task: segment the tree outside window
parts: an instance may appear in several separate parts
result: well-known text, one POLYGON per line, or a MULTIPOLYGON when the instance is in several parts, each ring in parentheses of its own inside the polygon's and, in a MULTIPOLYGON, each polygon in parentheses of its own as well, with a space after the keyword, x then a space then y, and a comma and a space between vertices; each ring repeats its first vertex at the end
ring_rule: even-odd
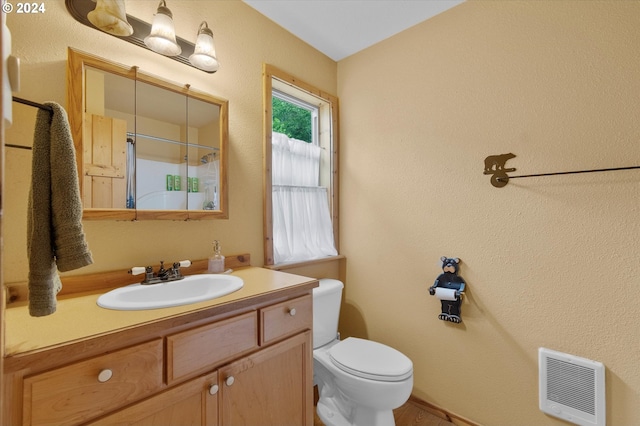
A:
POLYGON ((276 132, 285 134, 290 138, 301 140, 309 143, 313 143, 312 124, 312 115, 310 110, 298 106, 274 96, 272 98, 272 129, 276 132))

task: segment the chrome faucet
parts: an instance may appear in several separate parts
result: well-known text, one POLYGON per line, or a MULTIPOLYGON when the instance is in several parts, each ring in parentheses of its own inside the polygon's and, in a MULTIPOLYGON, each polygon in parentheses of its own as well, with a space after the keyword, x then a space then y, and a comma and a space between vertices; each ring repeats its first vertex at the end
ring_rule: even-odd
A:
POLYGON ((128 272, 129 274, 136 275, 144 273, 145 277, 141 284, 143 285, 156 284, 160 283, 180 280, 184 278, 181 271, 181 267, 189 267, 192 263, 188 260, 185 260, 173 263, 172 267, 166 270, 164 266, 164 261, 161 261, 159 270, 154 274, 152 266, 140 267, 133 267, 128 272))

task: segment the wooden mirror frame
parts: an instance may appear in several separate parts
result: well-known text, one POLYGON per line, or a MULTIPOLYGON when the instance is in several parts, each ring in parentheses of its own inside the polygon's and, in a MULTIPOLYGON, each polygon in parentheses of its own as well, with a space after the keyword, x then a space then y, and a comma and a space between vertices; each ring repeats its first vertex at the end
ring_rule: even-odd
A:
POLYGON ((228 101, 214 96, 193 90, 188 84, 180 86, 157 77, 142 73, 136 66, 129 67, 69 48, 67 66, 67 108, 76 154, 76 160, 79 177, 81 194, 83 194, 83 176, 85 172, 85 167, 83 163, 83 143, 85 131, 84 125, 86 105, 84 90, 86 81, 85 76, 85 67, 89 67, 134 80, 146 83, 196 99, 216 105, 220 108, 220 141, 219 198, 220 206, 218 210, 147 210, 112 208, 83 208, 83 219, 94 220, 179 220, 222 219, 228 219, 228 101))

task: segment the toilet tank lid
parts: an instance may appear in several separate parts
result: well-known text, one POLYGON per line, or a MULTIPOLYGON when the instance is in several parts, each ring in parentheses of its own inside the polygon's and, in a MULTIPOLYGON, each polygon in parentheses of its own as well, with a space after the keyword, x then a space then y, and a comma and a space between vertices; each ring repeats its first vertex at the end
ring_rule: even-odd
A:
POLYGON ((413 365, 411 360, 407 356, 395 349, 380 343, 364 339, 349 337, 332 347, 329 352, 330 357, 333 363, 339 368, 357 376, 374 380, 385 381, 399 381, 409 378, 413 373, 413 365))

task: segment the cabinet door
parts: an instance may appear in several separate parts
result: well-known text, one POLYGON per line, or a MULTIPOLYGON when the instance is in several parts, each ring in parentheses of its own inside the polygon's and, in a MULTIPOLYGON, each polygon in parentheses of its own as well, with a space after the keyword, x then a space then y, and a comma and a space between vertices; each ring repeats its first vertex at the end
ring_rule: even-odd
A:
POLYGON ((221 392, 221 413, 222 425, 271 426, 290 426, 313 425, 313 399, 311 332, 306 331, 230 364, 220 370, 221 392))
POLYGON ((177 426, 218 426, 218 374, 216 372, 198 378, 176 387, 89 424, 96 425, 164 426, 168 425, 177 426))

